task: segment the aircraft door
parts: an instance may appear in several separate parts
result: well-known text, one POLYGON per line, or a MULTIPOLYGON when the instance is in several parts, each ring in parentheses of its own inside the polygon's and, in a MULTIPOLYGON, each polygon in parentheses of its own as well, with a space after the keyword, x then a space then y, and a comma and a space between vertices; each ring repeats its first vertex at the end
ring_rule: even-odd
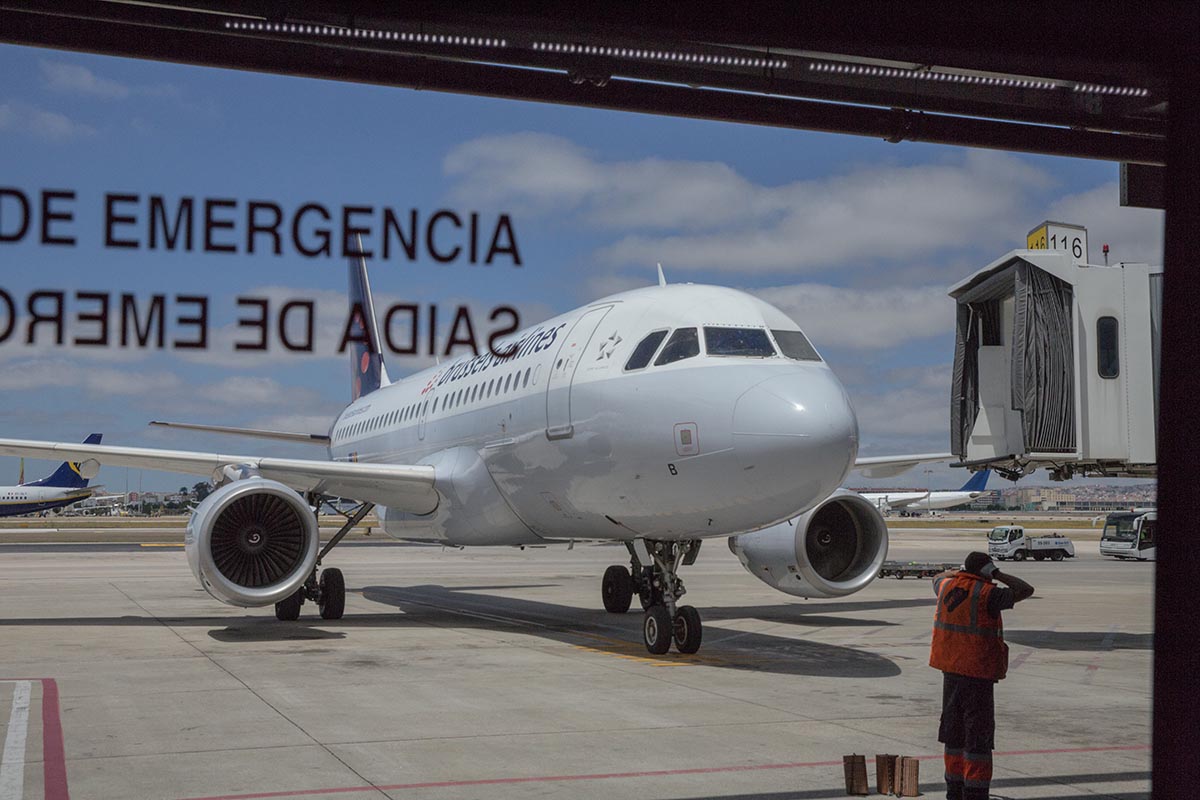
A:
POLYGON ((549 439, 570 438, 573 434, 570 399, 574 375, 597 327, 613 306, 606 306, 591 309, 581 316, 562 343, 549 372, 547 383, 547 421, 546 434, 549 439))
POLYGON ((424 440, 425 436, 427 419, 431 410, 435 395, 435 390, 430 389, 426 394, 422 402, 417 428, 418 440, 424 440))

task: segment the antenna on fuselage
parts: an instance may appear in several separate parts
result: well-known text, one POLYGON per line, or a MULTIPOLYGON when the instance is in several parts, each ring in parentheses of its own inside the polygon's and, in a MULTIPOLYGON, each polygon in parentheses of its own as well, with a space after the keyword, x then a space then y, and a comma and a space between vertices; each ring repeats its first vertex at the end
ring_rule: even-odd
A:
POLYGON ((662 266, 660 261, 657 265, 658 282, 659 286, 666 286, 667 283, 662 266))

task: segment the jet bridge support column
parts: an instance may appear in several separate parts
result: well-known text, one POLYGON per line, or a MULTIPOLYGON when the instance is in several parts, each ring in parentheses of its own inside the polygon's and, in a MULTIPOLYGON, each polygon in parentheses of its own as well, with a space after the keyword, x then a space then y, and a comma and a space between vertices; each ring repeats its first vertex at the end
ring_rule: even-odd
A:
POLYGON ((1200 84, 1200 27, 1196 14, 1188 14, 1191 47, 1174 57, 1170 79, 1163 310, 1159 434, 1159 510, 1160 528, 1156 572, 1153 703, 1152 796, 1157 800, 1192 797, 1200 786, 1200 762, 1194 746, 1200 738, 1200 718, 1195 705, 1194 659, 1200 636, 1200 594, 1195 587, 1200 571, 1200 537, 1195 530, 1200 516, 1200 500, 1189 465, 1195 462, 1200 426, 1200 363, 1196 356, 1200 342, 1196 311, 1200 306, 1200 93, 1195 90, 1200 84))

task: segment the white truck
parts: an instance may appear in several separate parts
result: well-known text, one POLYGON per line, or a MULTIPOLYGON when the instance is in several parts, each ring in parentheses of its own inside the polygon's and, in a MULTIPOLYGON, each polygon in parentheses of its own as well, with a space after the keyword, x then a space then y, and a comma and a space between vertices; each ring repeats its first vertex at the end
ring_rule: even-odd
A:
POLYGON ((994 527, 988 535, 988 552, 993 559, 1023 561, 1029 556, 1040 562, 1047 558, 1056 561, 1075 557, 1075 548, 1070 539, 1057 533, 1043 536, 1035 536, 1027 535, 1025 529, 1018 525, 994 527))

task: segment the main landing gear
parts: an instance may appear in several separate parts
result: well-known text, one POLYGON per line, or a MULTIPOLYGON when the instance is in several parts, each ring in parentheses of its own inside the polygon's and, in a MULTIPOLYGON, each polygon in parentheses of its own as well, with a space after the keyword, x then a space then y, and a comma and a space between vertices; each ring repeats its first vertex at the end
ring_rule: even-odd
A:
MULTIPOLYGON (((374 507, 374 503, 363 503, 351 515, 338 511, 348 519, 341 529, 325 546, 318 555, 313 571, 302 586, 292 595, 274 604, 276 619, 283 621, 293 621, 299 618, 302 606, 306 600, 316 602, 322 619, 329 620, 341 619, 344 614, 346 589, 343 573, 337 568, 319 569, 324 558, 374 507)), ((310 495, 309 502, 315 506, 317 515, 325 500, 310 495)))
POLYGON ((701 540, 675 541, 636 540, 627 544, 631 557, 631 570, 616 564, 606 570, 602 582, 602 596, 605 609, 612 613, 626 613, 636 592, 644 610, 643 640, 648 652, 658 655, 667 653, 673 640, 679 653, 692 654, 699 650, 702 639, 702 624, 698 611, 690 606, 678 606, 677 601, 686 591, 677 574, 679 567, 694 563, 701 545, 701 540))

